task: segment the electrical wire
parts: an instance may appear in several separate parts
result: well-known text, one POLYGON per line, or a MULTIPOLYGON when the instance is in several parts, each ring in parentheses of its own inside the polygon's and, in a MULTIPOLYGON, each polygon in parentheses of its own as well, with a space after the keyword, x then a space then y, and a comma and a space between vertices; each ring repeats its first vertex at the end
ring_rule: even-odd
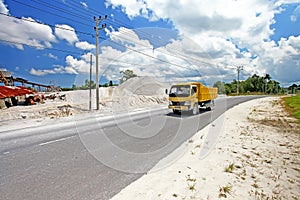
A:
POLYGON ((71 18, 66 17, 52 12, 39 8, 35 6, 30 5, 16 0, 12 0, 12 1, 22 5, 28 7, 38 10, 45 13, 51 14, 51 15, 59 17, 64 19, 69 20, 78 24, 85 25, 83 26, 91 27, 91 25, 89 24, 84 23, 74 20, 71 18))
MULTIPOLYGON (((129 47, 118 43, 111 40, 107 41, 110 42, 116 45, 123 47, 125 47, 130 50, 143 55, 149 57, 153 59, 155 59, 161 62, 169 64, 175 66, 182 68, 188 69, 190 70, 197 71, 197 72, 199 71, 195 69, 191 69, 187 67, 174 63, 172 63, 168 61, 155 57, 145 53, 129 47)), ((106 38, 98 37, 101 39, 105 39, 106 38)))
POLYGON ((42 46, 33 45, 20 42, 12 41, 1 39, 0 40, 1 41, 7 43, 22 45, 27 46, 38 48, 43 49, 52 50, 66 53, 70 53, 75 54, 82 55, 82 53, 72 51, 59 49, 55 48, 50 48, 42 46))
POLYGON ((82 34, 89 35, 93 37, 94 37, 94 34, 92 34, 87 32, 79 31, 72 29, 70 29, 59 26, 49 24, 37 21, 28 19, 26 18, 22 18, 3 13, 0 12, 0 16, 1 15, 8 17, 14 18, 20 20, 38 24, 53 27, 51 28, 56 28, 68 31, 82 34))
POLYGON ((47 2, 32 0, 30 0, 37 3, 38 4, 43 5, 47 7, 49 7, 57 11, 59 11, 63 13, 68 14, 73 16, 84 20, 87 21, 87 20, 91 22, 95 22, 93 20, 89 20, 89 18, 78 13, 75 13, 64 9, 54 5, 47 2))
MULTIPOLYGON (((209 62, 202 61, 198 59, 192 58, 194 57, 189 57, 189 59, 192 59, 198 62, 200 62, 208 64, 213 64, 211 63, 207 63, 209 62)), ((38 9, 42 11, 45 11, 43 10, 30 5, 22 3, 16 0, 12 0, 14 1, 21 4, 32 7, 38 9)), ((174 57, 178 57, 177 56, 171 53, 165 52, 163 52, 159 51, 162 53, 167 54, 174 57)), ((181 54, 180 55, 178 51, 177 54, 178 55, 182 56, 181 57, 181 58, 186 59, 186 55, 181 54)), ((46 3, 46 4, 52 6, 52 7, 54 6, 48 3, 46 3)), ((34 0, 30 0, 38 3, 40 3, 34 0)), ((69 13, 71 12, 66 12, 64 9, 64 13, 69 13)), ((144 46, 143 44, 139 43, 139 45, 144 46)), ((74 16, 76 14, 72 13, 70 13, 74 16)), ((130 38, 125 38, 128 40, 130 40, 130 38)), ((90 10, 97 11, 93 9, 92 9, 90 10)), ((47 13, 54 14, 50 12, 49 12, 47 13)), ((58 8, 56 5, 55 8, 58 8)), ((117 36, 120 37, 122 38, 122 36, 117 36)), ((67 18, 65 19, 69 19, 71 18, 67 18)), ((150 42, 154 42, 153 40, 150 42)), ((154 35, 149 35, 152 36, 154 35)), ((45 3, 43 4, 45 5, 45 3)), ((130 32, 129 34, 131 34, 130 32)))

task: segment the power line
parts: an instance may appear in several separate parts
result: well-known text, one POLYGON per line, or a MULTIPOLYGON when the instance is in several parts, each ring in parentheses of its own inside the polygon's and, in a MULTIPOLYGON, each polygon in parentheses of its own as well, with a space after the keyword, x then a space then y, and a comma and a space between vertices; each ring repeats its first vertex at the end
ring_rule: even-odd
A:
MULTIPOLYGON (((169 64, 175 66, 182 68, 183 68, 199 72, 199 71, 195 69, 191 69, 187 67, 174 63, 172 63, 168 61, 155 57, 145 53, 129 47, 118 43, 111 40, 108 41, 116 45, 123 47, 125 47, 130 50, 143 55, 149 57, 153 59, 155 59, 161 62, 169 64)), ((104 39, 106 38, 104 38, 99 36, 99 38, 104 39)))
MULTIPOLYGON (((44 5, 53 9, 59 11, 63 13, 68 14, 73 16, 84 20, 87 21, 89 18, 78 13, 75 13, 64 9, 54 5, 47 2, 32 0, 30 0, 37 3, 41 5, 44 5)), ((88 21, 92 22, 91 20, 88 21)))
POLYGON ((50 24, 37 21, 28 19, 26 18, 22 18, 14 16, 13 16, 9 14, 1 13, 0 11, 0 15, 3 15, 4 16, 13 18, 18 19, 23 21, 27 21, 32 23, 36 23, 42 25, 49 26, 51 27, 60 29, 73 32, 82 34, 89 35, 93 37, 94 37, 94 35, 90 33, 81 31, 79 31, 72 29, 65 28, 60 26, 52 25, 50 24))
POLYGON ((66 53, 70 53, 75 54, 82 55, 82 53, 72 51, 59 49, 55 48, 51 48, 45 47, 41 45, 42 46, 28 44, 20 42, 12 41, 1 39, 0 40, 0 41, 13 44, 23 45, 37 48, 51 50, 58 51, 66 53))
MULTIPOLYGON (((197 59, 193 57, 186 57, 186 55, 181 54, 177 52, 176 54, 181 56, 181 58, 185 59, 189 58, 190 59, 196 60, 195 61, 204 63, 209 64, 213 64, 206 61, 206 62, 202 60, 197 59)), ((31 7, 48 13, 53 14, 57 16, 61 16, 56 14, 55 14, 51 12, 46 11, 36 7, 23 3, 20 2, 16 0, 12 0, 23 5, 31 7)), ((74 16, 76 14, 69 12, 65 11, 65 10, 53 5, 48 3, 41 3, 44 4, 45 6, 45 4, 49 5, 53 8, 59 8, 61 10, 63 10, 64 13, 70 13, 74 16)), ((167 54, 174 57, 178 57, 173 54, 166 52, 158 51, 164 54, 167 54)), ((145 45, 138 43, 137 44, 147 47, 145 45)), ((31 0, 40 4, 42 4, 38 2, 34 0, 31 0)), ((144 32, 140 31, 138 32, 145 34, 144 32)), ((130 35, 129 38, 125 38, 125 39, 130 40, 130 35)), ((67 19, 71 19, 69 18, 63 17, 63 18, 67 19)), ((89 9, 95 11, 95 12, 97 11, 93 9, 89 9)), ((152 40, 151 42, 156 42, 152 40)), ((113 22, 112 20, 109 21, 113 22)), ((118 36, 121 37, 122 39, 122 36, 118 36)), ((139 31, 137 30, 136 30, 137 32, 139 31)), ((92 34, 87 34, 90 35, 92 34)), ((152 36, 154 35, 149 35, 152 36)), ((77 8, 76 10, 78 10, 77 8)), ((73 19, 72 21, 74 21, 73 19)), ((118 24, 120 24, 119 22, 118 24)), ((86 23, 85 25, 87 25, 86 23)), ((78 30, 77 32, 79 32, 78 30)), ((129 34, 131 34, 130 32, 129 34)), ((134 42, 136 43, 136 41, 134 42)))
POLYGON ((12 1, 25 6, 28 7, 38 10, 42 12, 50 14, 61 18, 66 19, 79 24, 89 27, 91 27, 91 25, 89 24, 84 23, 77 21, 76 21, 71 18, 65 17, 61 15, 59 15, 55 13, 48 11, 45 10, 37 7, 35 6, 30 5, 16 0, 12 0, 12 1))

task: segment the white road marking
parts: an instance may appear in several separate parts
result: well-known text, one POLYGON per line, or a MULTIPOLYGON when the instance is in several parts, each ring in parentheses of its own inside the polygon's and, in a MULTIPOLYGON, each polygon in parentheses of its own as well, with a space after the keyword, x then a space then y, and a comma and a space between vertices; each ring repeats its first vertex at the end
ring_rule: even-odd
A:
POLYGON ((71 136, 63 138, 62 138, 55 140, 50 141, 38 144, 40 145, 38 146, 42 146, 53 143, 66 140, 72 138, 70 137, 74 137, 75 136, 71 136))

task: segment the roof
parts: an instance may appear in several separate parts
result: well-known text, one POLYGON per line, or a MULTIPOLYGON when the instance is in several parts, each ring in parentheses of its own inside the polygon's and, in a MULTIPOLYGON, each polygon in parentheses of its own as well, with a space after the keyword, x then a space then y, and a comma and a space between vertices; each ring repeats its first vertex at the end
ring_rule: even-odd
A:
POLYGON ((34 91, 31 90, 21 86, 15 87, 4 86, 0 86, 0 99, 12 97, 25 95, 28 94, 32 94, 34 91))

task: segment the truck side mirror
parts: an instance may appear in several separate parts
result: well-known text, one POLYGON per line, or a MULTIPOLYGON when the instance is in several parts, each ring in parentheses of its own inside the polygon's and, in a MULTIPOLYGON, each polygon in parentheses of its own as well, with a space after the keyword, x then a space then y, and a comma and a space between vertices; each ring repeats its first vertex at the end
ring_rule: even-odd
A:
POLYGON ((165 94, 168 94, 168 89, 165 89, 165 94))

